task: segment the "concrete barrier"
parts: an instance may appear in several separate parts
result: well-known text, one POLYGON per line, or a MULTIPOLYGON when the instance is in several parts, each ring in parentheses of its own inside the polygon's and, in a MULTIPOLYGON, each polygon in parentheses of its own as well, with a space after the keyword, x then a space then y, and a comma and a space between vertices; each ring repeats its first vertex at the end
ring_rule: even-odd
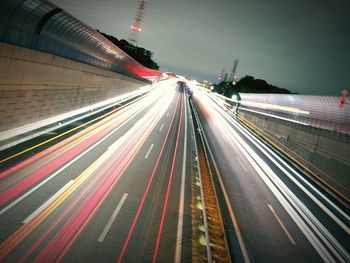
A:
POLYGON ((349 199, 350 179, 350 135, 338 132, 295 123, 259 114, 242 111, 238 113, 257 127, 263 130, 308 162, 327 175, 326 181, 336 189, 343 193, 349 199))
POLYGON ((132 91, 136 90, 145 85, 146 83, 109 71, 89 65, 53 55, 38 51, 0 42, 0 132, 9 129, 45 119, 55 115, 67 112, 132 91))

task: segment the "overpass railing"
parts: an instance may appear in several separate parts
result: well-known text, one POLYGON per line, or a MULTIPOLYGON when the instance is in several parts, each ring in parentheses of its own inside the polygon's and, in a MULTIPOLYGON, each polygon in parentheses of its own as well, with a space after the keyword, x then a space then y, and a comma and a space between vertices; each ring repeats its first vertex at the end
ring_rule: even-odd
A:
POLYGON ((45 52, 74 60, 142 80, 152 80, 160 75, 160 71, 147 68, 136 61, 129 56, 98 32, 80 21, 52 3, 42 0, 0 0, 0 41, 45 52))
POLYGON ((293 122, 309 126, 342 132, 346 134, 350 134, 350 102, 348 97, 343 108, 339 108, 340 97, 332 96, 319 96, 288 94, 256 94, 240 93, 240 100, 233 98, 232 101, 236 107, 238 102, 238 110, 241 111, 252 112, 293 122))

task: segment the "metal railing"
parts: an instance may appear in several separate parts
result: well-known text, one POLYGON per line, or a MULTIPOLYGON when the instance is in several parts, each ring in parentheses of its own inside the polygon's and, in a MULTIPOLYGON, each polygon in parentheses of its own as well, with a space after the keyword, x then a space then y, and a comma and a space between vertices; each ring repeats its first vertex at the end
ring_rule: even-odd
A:
POLYGON ((0 0, 0 41, 9 43, 28 48, 38 50, 84 63, 142 80, 148 79, 152 80, 160 74, 160 71, 147 68, 140 64, 125 53, 97 31, 83 23, 60 8, 47 1, 41 0, 0 0))
POLYGON ((236 108, 238 102, 239 104, 238 111, 251 112, 271 117, 277 118, 298 124, 320 128, 328 130, 341 132, 346 134, 350 134, 350 99, 347 97, 345 108, 339 108, 340 97, 332 96, 319 96, 287 94, 258 94, 240 93, 240 100, 231 99, 231 104, 232 102, 236 108))

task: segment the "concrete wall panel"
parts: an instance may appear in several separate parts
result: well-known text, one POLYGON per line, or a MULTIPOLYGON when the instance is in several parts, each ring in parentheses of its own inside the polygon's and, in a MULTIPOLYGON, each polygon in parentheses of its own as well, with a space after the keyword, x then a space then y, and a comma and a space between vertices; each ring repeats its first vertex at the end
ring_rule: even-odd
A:
POLYGON ((38 51, 20 47, 5 43, 0 43, 0 131, 16 127, 40 120, 62 113, 66 112, 135 90, 145 85, 145 83, 116 73, 92 66, 38 51))
POLYGON ((287 121, 281 120, 252 113, 240 112, 240 114, 254 124, 254 125, 268 133, 301 157, 303 158, 328 175, 328 177, 333 180, 327 181, 337 189, 339 185, 346 189, 350 189, 350 135, 336 132, 299 124, 293 124, 287 121), (338 184, 334 184, 335 180, 338 184))

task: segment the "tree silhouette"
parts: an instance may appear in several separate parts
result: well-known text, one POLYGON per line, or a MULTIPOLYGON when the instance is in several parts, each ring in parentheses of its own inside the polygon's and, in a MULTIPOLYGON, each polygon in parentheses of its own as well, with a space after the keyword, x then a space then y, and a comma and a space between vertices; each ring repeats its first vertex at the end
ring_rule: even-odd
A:
POLYGON ((158 70, 159 68, 158 64, 152 59, 153 54, 152 52, 141 47, 137 47, 133 45, 127 41, 123 39, 119 40, 115 37, 99 31, 100 30, 96 30, 108 39, 115 45, 141 64, 149 68, 158 70))
POLYGON ((273 85, 269 84, 264 80, 260 79, 256 79, 252 76, 247 75, 241 79, 235 84, 231 82, 224 81, 214 85, 214 91, 218 93, 222 94, 227 97, 232 97, 233 94, 242 93, 273 93, 288 94, 292 93, 289 90, 277 87, 273 85))

